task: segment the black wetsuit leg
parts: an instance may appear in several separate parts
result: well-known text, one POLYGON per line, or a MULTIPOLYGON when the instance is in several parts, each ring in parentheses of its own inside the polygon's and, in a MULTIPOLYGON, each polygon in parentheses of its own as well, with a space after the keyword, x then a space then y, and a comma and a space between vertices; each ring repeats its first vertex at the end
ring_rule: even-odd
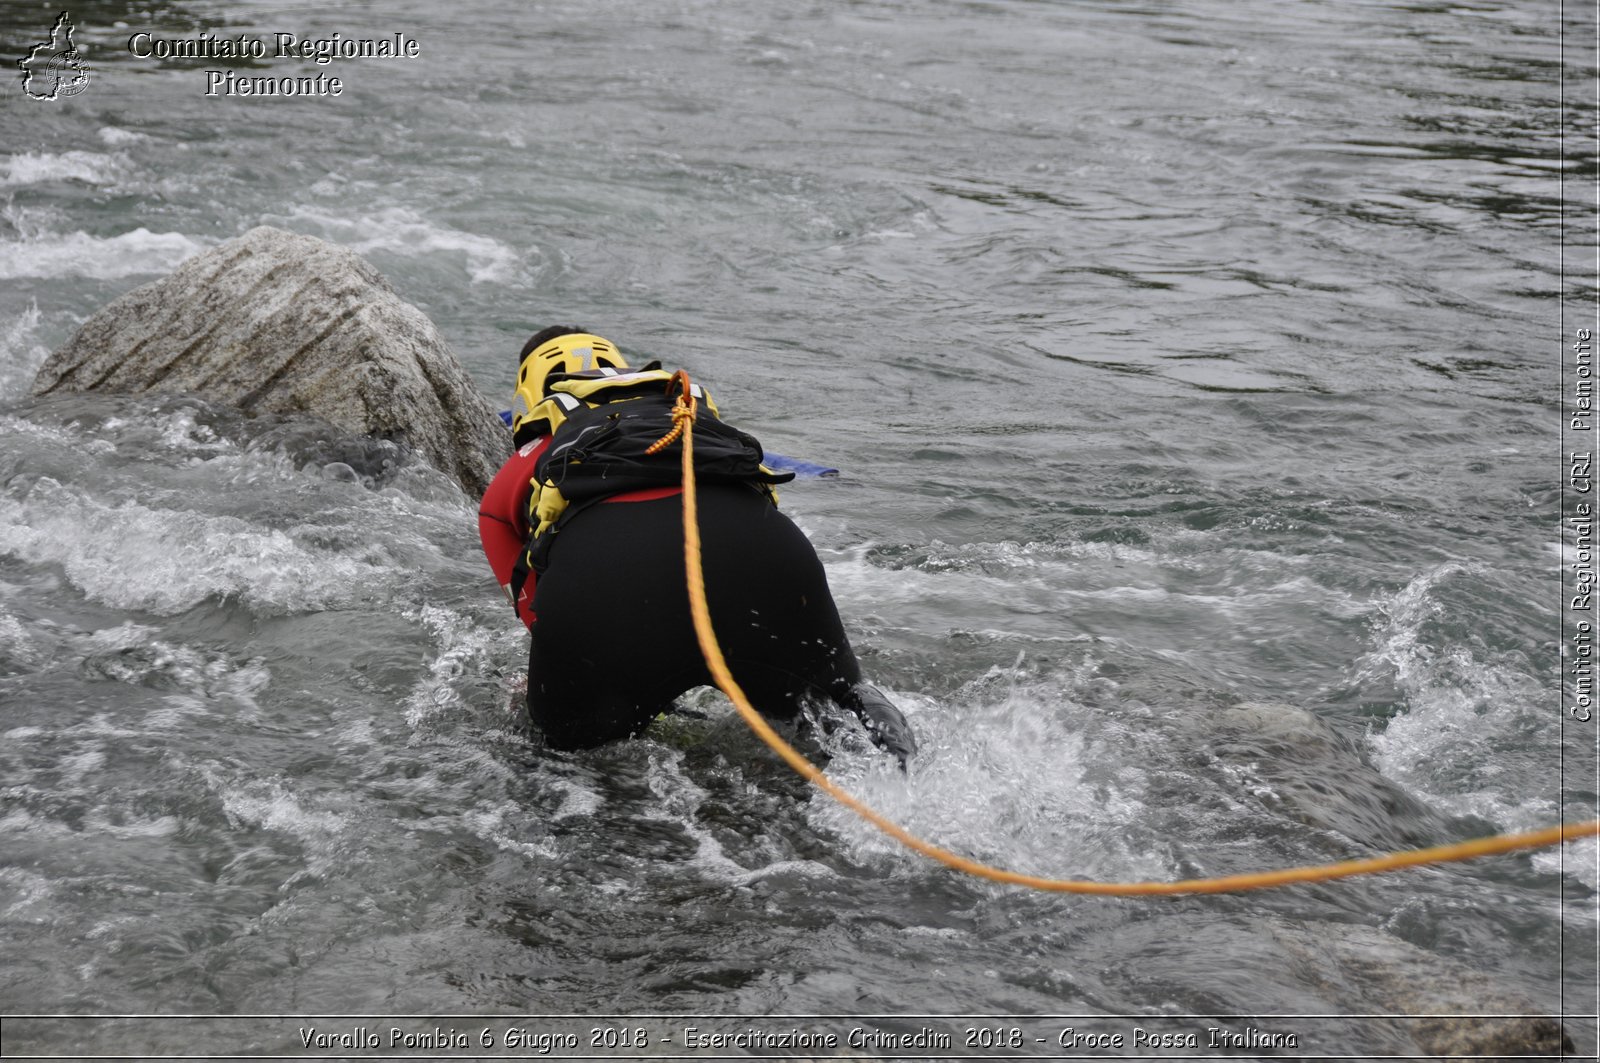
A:
MULTIPOLYGON (((685 581, 680 496, 649 501, 601 503, 576 514, 558 535, 536 587, 528 685, 529 716, 556 748, 585 748, 638 733, 681 692, 711 682, 693 632, 685 581)), ((861 678, 818 557, 803 533, 759 493, 741 486, 705 485, 699 492, 702 557, 712 622, 731 671, 759 710, 777 719, 791 717, 808 695, 844 702, 861 678)))

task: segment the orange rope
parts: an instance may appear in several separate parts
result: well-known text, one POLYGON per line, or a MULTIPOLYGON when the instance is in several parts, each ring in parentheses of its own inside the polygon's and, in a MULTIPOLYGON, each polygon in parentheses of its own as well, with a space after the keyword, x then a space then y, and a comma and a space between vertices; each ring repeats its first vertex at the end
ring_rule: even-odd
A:
MULTIPOLYGON (((953 869, 988 880, 1054 892, 1122 896, 1170 895, 1232 892, 1324 881, 1555 845, 1580 838, 1600 835, 1600 821, 1565 824, 1520 834, 1504 835, 1338 863, 1213 878, 1163 882, 1112 883, 1046 878, 996 868, 956 854, 914 836, 826 778, 820 770, 782 739, 752 706, 729 670, 711 626, 702 567, 693 458, 692 397, 689 412, 680 418, 675 410, 675 434, 683 435, 683 510, 686 574, 693 621, 700 647, 717 686, 728 696, 747 725, 796 772, 886 834, 914 850, 953 869)), ((683 374, 686 395, 689 379, 683 374)))

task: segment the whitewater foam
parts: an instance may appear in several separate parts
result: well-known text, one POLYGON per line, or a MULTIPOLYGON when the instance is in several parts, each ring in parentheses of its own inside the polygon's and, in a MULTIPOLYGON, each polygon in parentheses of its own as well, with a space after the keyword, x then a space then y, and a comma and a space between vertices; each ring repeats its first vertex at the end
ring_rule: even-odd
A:
POLYGON ((311 879, 324 878, 347 848, 345 840, 350 833, 351 817, 343 813, 307 807, 308 800, 296 795, 282 778, 230 778, 231 771, 219 763, 200 769, 209 787, 218 798, 229 827, 234 831, 252 828, 275 832, 291 838, 301 846, 305 854, 305 865, 288 876, 278 887, 281 892, 311 879))
POLYGON ((335 215, 306 207, 299 207, 271 222, 296 230, 313 229, 314 234, 346 246, 363 255, 378 251, 410 258, 428 259, 459 256, 464 259, 469 278, 475 283, 510 283, 518 277, 519 256, 511 247, 492 237, 467 232, 434 222, 407 207, 390 207, 374 213, 351 217, 335 215))
POLYGON ((885 560, 871 544, 820 551, 839 599, 851 606, 880 613, 886 605, 1003 602, 1014 612, 1070 613, 1073 603, 1122 602, 1183 606, 1230 616, 1260 606, 1277 607, 1282 603, 1315 600, 1323 610, 1348 617, 1368 608, 1341 591, 1326 588, 1304 573, 1305 558, 1235 547, 1217 551, 1214 544, 1199 542, 1214 533, 1189 532, 1183 545, 1176 536, 1161 549, 1095 542, 976 542, 950 545, 936 540, 885 560), (1190 575, 1191 583, 1215 572, 1216 593, 1207 593, 1204 585, 1185 591, 1171 589, 1174 569, 1190 575))
POLYGON ((405 611, 404 616, 419 623, 430 632, 438 647, 435 657, 427 664, 427 673, 417 681, 406 701, 406 722, 414 731, 424 729, 439 717, 457 714, 464 700, 456 684, 466 676, 479 674, 488 669, 488 653, 495 636, 466 614, 440 606, 424 605, 417 609, 405 611))
POLYGON ((6 867, 0 869, 0 885, 6 886, 6 892, 11 899, 4 909, 0 909, 0 918, 9 922, 22 921, 43 921, 50 916, 42 903, 51 900, 55 891, 56 883, 46 877, 22 868, 6 867))
MULTIPOLYGON (((1070 723, 1061 710, 1072 681, 1058 677, 1011 683, 997 700, 990 684, 980 681, 942 705, 920 695, 898 692, 891 695, 916 729, 920 749, 908 774, 901 774, 876 750, 838 746, 827 773, 845 789, 909 831, 937 845, 1006 868, 1039 875, 1078 877, 1163 877, 1173 870, 1150 854, 1134 854, 1106 841, 1143 816, 1141 774, 1114 770, 1119 758, 1070 723)), ((929 863, 834 801, 818 798, 806 811, 813 825, 842 837, 857 859, 890 859, 907 868, 927 868, 929 863)))
POLYGON ((120 608, 141 609, 164 615, 178 613, 212 597, 234 597, 253 608, 268 612, 289 612, 331 608, 349 602, 371 587, 384 585, 393 571, 354 559, 342 552, 301 545, 286 531, 258 528, 240 518, 152 508, 131 500, 109 505, 47 477, 36 480, 17 503, 0 505, 0 553, 33 563, 61 565, 69 581, 89 598, 120 608))
POLYGON ((79 181, 95 185, 110 184, 123 176, 128 166, 124 156, 72 150, 61 153, 42 153, 24 152, 0 161, 0 187, 11 187, 45 183, 58 183, 66 181, 79 181))
POLYGON ((1406 708, 1367 740, 1375 767, 1443 813, 1479 817, 1511 832, 1549 825, 1560 817, 1560 806, 1549 778, 1523 777, 1536 763, 1556 763, 1558 737, 1547 725, 1542 684, 1510 660, 1487 659, 1481 650, 1465 644, 1431 645, 1427 628, 1448 615, 1441 593, 1455 581, 1485 579, 1481 565, 1453 560, 1430 567, 1392 595, 1376 603, 1382 620, 1376 629, 1377 645, 1358 662, 1358 678, 1389 675, 1406 708), (1548 756, 1540 756, 1539 744, 1548 745, 1548 756), (1511 750, 1523 750, 1521 764, 1511 750))
POLYGON ((462 823, 476 836, 503 850, 540 861, 559 859, 560 854, 547 838, 529 838, 515 836, 526 829, 506 822, 526 819, 526 811, 516 804, 508 802, 488 807, 480 807, 464 812, 461 817, 462 823))
POLYGON ((37 663, 40 655, 27 631, 17 617, 7 610, 4 603, 0 601, 0 674, 15 670, 27 670, 37 663))
POLYGON ((651 750, 648 760, 647 784, 658 799, 666 820, 681 828, 695 843, 696 851, 693 862, 700 871, 714 880, 732 882, 742 879, 747 873, 747 869, 730 858, 716 838, 698 822, 697 812, 709 794, 684 772, 682 751, 659 747, 651 750))
POLYGON ((169 272, 186 259, 206 248, 208 244, 176 232, 156 233, 141 227, 128 232, 104 237, 78 231, 63 234, 41 233, 14 240, 0 240, 0 279, 52 279, 76 277, 104 280, 169 272))
POLYGON ((99 129, 97 134, 100 140, 109 145, 123 145, 137 143, 152 139, 144 134, 118 127, 106 126, 99 129))
POLYGON ((35 339, 40 323, 41 315, 36 301, 30 301, 28 308, 0 329, 0 403, 25 397, 31 389, 33 379, 49 352, 35 339))

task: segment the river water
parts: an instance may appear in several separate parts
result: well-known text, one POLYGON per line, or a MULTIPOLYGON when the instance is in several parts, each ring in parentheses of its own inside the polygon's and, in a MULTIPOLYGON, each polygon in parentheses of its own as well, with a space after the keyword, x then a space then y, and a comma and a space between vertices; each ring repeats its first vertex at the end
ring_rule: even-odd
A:
MULTIPOLYGON (((329 4, 79 1, 70 10, 91 80, 69 99, 29 100, 9 74, 0 110, 0 1012, 289 1017, 11 1025, 12 1052, 299 1052, 307 1015, 448 1016, 407 1030, 555 1029, 474 1015, 763 1015, 769 1027, 950 1031, 957 1056, 976 1015, 1030 1050, 1062 1029, 1298 1032, 1302 1054, 1416 1053, 1407 1020, 1304 1017, 1562 1009, 1579 1052, 1595 1052, 1595 844, 1338 884, 1174 901, 1076 898, 981 884, 907 853, 790 775, 709 691, 688 700, 711 716, 578 756, 551 752, 513 720, 526 640, 481 561, 472 500, 424 466, 354 482, 319 454, 196 398, 95 396, 28 402, 34 370, 113 297, 260 223, 353 247, 434 320, 487 394, 507 402, 517 349, 535 327, 572 319, 712 385, 725 415, 780 452, 843 470, 784 490, 784 506, 816 543, 863 665, 913 719, 923 750, 904 778, 847 731, 826 738, 830 774, 937 844, 1036 875, 1165 880, 1340 859, 1595 816, 1594 730, 1562 721, 1560 323, 1592 300, 1593 286, 1561 253, 1592 238, 1593 106, 1583 7, 1536 2, 1078 2, 883 0, 329 4), (418 58, 228 62, 132 55, 138 31, 161 37, 410 37, 418 58), (207 72, 342 79, 339 97, 207 97, 207 72)), ((0 16, 7 64, 48 34, 56 8, 13 3, 0 16)))

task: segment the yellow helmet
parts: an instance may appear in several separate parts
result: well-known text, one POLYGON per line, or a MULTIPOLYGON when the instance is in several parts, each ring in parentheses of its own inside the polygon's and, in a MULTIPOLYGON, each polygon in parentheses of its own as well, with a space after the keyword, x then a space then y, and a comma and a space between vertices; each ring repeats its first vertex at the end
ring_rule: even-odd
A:
POLYGON ((570 333, 556 337, 536 349, 523 359, 518 371, 513 412, 512 430, 519 437, 523 428, 534 423, 533 413, 547 396, 547 379, 554 374, 580 372, 605 367, 620 369, 628 368, 628 364, 613 344, 601 337, 587 333, 570 333))

